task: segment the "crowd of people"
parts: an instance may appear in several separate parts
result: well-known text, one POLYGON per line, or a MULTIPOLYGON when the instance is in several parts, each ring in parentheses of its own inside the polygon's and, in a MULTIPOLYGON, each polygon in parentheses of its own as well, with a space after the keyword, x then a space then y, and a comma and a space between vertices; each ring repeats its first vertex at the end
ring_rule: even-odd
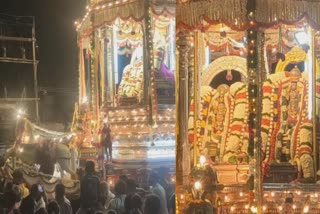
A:
POLYGON ((157 172, 151 172, 148 176, 148 185, 151 187, 147 189, 139 188, 134 179, 131 179, 124 175, 120 176, 119 180, 115 184, 114 188, 111 188, 106 181, 99 179, 95 172, 95 164, 91 161, 87 161, 85 168, 85 172, 80 181, 80 197, 77 204, 72 199, 71 201, 66 197, 65 186, 60 183, 55 186, 55 190, 54 199, 48 200, 44 189, 40 184, 34 184, 27 188, 23 178, 23 174, 21 170, 15 170, 12 175, 13 179, 4 183, 2 194, 0 200, 1 213, 16 214, 82 214, 171 214, 175 213, 175 196, 174 191, 170 192, 165 190, 163 182, 157 172))

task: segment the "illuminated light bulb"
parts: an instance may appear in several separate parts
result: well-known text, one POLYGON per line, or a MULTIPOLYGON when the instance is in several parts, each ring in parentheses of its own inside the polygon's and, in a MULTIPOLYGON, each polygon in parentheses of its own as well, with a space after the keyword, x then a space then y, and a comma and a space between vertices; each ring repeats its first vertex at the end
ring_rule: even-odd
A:
POLYGON ((301 191, 297 191, 297 195, 301 195, 301 191))
POLYGON ((264 212, 265 211, 266 211, 267 208, 264 204, 262 208, 264 212))
POLYGON ((234 205, 233 207, 232 205, 230 209, 231 211, 232 213, 235 209, 234 205))
POLYGON ((318 197, 318 194, 316 193, 314 193, 314 197, 318 197))
POLYGON ((283 207, 281 206, 278 207, 279 211, 282 211, 283 207))
POLYGON ((303 213, 308 213, 309 211, 309 206, 308 205, 303 208, 303 213))
POLYGON ((180 197, 181 200, 185 199, 184 198, 184 194, 181 194, 180 197))
POLYGON ((226 195, 224 198, 225 201, 228 201, 229 197, 226 195))
POLYGON ((247 203, 245 206, 245 209, 249 209, 249 205, 247 203))
POLYGON ((206 157, 202 155, 200 157, 200 165, 203 166, 204 165, 206 161, 206 157))
POLYGON ((194 185, 194 186, 196 190, 200 190, 201 186, 201 183, 198 181, 196 181, 194 185))
POLYGON ((252 213, 257 213, 258 211, 258 210, 257 206, 253 205, 252 205, 250 209, 252 213))
POLYGON ((89 97, 85 96, 82 98, 82 102, 83 104, 88 102, 88 98, 89 97))
POLYGON ((24 150, 22 147, 19 147, 18 150, 21 154, 24 150))
POLYGON ((243 197, 243 192, 241 192, 239 193, 240 197, 243 197))
POLYGON ((293 209, 296 209, 297 207, 294 203, 292 206, 293 209))
POLYGON ((30 138, 30 136, 25 136, 24 140, 25 142, 29 142, 30 138))

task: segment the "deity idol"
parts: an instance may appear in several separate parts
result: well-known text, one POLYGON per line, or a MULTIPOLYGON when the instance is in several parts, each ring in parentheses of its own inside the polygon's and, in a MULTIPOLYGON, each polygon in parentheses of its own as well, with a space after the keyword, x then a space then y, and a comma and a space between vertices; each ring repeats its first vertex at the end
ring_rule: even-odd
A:
MULTIPOLYGON (((221 84, 216 90, 206 85, 201 87, 201 94, 200 113, 196 129, 197 131, 197 139, 199 146, 199 150, 203 152, 206 156, 211 157, 215 163, 230 164, 236 164, 240 162, 247 162, 247 158, 248 140, 248 130, 247 119, 248 115, 247 88, 246 84, 238 82, 229 86, 221 84)), ((189 122, 189 143, 193 142, 193 105, 192 103, 189 122)))
POLYGON ((298 167, 300 177, 306 180, 312 180, 314 173, 312 151, 312 124, 308 117, 307 107, 308 105, 308 84, 306 72, 302 73, 296 66, 289 72, 280 72, 270 75, 268 79, 263 86, 263 100, 262 123, 262 141, 265 152, 264 164, 286 164, 297 165, 298 167))
POLYGON ((135 50, 133 53, 130 64, 125 67, 123 72, 122 79, 119 85, 118 94, 119 98, 135 98, 140 102, 141 102, 143 95, 143 49, 141 45, 139 45, 135 50))

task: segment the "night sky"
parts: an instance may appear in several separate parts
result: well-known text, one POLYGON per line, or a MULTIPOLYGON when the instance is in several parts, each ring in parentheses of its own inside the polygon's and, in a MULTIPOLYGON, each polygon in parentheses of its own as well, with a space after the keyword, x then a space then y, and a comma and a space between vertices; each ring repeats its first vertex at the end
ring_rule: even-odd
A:
MULTIPOLYGON (((72 114, 73 106, 74 102, 77 101, 78 85, 78 64, 77 36, 74 23, 77 18, 82 18, 85 10, 86 0, 0 0, 0 13, 21 16, 35 16, 36 20, 36 34, 38 46, 38 58, 40 62, 38 69, 38 85, 43 87, 67 88, 76 93, 71 96, 69 94, 53 93, 49 94, 54 96, 54 100, 55 118, 65 117, 66 114, 72 114)), ((11 95, 13 95, 15 89, 18 94, 21 92, 20 86, 25 85, 32 90, 32 66, 26 67, 11 65, 4 65, 4 63, 0 63, 0 82, 3 84, 4 79, 8 80, 10 87, 11 95), (17 82, 17 86, 11 83, 13 80, 17 82)), ((1 87, 0 91, 4 90, 1 87)))

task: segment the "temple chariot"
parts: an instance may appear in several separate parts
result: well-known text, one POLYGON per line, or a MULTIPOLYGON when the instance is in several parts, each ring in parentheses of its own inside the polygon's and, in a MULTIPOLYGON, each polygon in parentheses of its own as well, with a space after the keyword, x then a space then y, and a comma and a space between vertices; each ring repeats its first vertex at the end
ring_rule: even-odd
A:
POLYGON ((180 135, 177 139, 177 160, 183 164, 177 164, 177 184, 178 188, 177 199, 180 212, 210 213, 214 210, 219 213, 319 213, 317 174, 319 167, 319 61, 319 15, 320 3, 310 1, 259 1, 202 1, 182 0, 177 3, 177 55, 179 95, 178 108, 178 127, 180 135))

